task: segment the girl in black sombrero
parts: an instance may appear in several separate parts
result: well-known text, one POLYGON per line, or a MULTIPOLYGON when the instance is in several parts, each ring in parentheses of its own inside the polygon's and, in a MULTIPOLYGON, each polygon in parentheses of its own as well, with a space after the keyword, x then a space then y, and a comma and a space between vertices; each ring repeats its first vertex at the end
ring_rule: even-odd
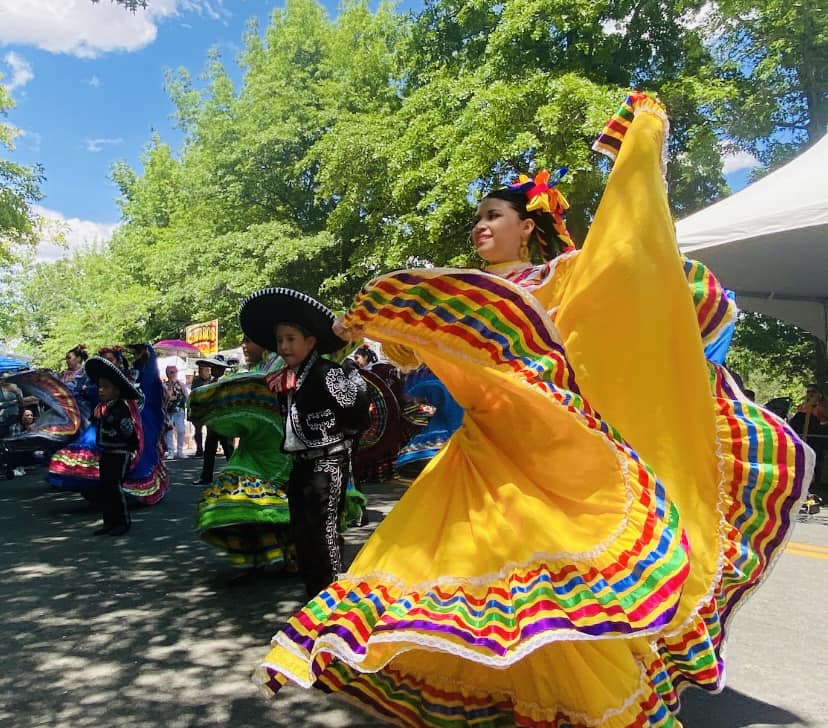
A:
POLYGON ((103 526, 95 531, 95 535, 121 536, 129 531, 131 522, 122 486, 132 454, 138 449, 139 441, 132 412, 124 400, 139 398, 139 393, 121 369, 104 358, 96 356, 86 360, 85 369, 88 377, 97 385, 100 401, 94 411, 93 418, 98 424, 97 445, 100 450, 99 468, 100 500, 103 518, 103 526))
POLYGON ((281 356, 287 366, 268 376, 269 387, 276 392, 285 421, 285 433, 282 449, 295 457, 288 485, 289 508, 298 564, 308 594, 311 598, 336 579, 343 566, 338 526, 344 506, 346 487, 350 476, 352 440, 368 423, 368 403, 366 389, 355 369, 350 375, 338 364, 324 357, 347 345, 332 332, 334 317, 330 310, 306 294, 286 288, 269 288, 254 293, 243 302, 240 312, 241 329, 252 341, 281 356))

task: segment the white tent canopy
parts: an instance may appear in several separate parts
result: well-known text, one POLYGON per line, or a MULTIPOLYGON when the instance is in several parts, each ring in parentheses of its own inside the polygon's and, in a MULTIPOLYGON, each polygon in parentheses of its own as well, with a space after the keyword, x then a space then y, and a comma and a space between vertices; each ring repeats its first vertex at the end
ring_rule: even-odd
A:
POLYGON ((676 228, 681 253, 707 264, 725 286, 736 291, 739 308, 762 313, 787 321, 813 333, 828 343, 828 136, 825 136, 793 161, 740 191, 678 222, 676 228))

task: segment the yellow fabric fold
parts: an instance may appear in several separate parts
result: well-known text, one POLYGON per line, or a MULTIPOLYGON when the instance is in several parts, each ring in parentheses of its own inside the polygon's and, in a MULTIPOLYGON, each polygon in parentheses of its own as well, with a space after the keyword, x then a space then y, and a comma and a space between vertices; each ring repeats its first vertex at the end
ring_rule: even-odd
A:
MULTIPOLYGON (((683 606, 672 623, 677 626, 714 582, 719 556, 719 472, 714 417, 702 344, 693 305, 681 263, 661 169, 661 155, 667 128, 667 119, 646 109, 639 111, 627 133, 584 246, 575 260, 557 311, 556 322, 581 391, 606 422, 611 422, 664 483, 671 499, 678 505, 691 547, 691 579, 685 587, 683 606)), ((543 290, 535 293, 543 301, 543 290)))

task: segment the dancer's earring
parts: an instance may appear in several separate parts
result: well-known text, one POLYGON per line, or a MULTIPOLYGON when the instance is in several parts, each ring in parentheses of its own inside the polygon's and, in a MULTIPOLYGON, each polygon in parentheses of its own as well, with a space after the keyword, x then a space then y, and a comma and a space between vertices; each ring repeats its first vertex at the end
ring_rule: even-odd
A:
POLYGON ((521 240, 519 251, 519 260, 523 262, 528 262, 530 259, 529 249, 527 240, 521 240))

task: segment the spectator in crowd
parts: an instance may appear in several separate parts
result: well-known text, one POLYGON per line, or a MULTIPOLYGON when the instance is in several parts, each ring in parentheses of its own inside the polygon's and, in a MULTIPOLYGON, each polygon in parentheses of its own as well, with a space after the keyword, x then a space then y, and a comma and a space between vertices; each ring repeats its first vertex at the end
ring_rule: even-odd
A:
POLYGON ((35 422, 35 417, 34 413, 31 409, 25 408, 22 413, 20 420, 20 424, 21 432, 27 432, 31 430, 34 426, 35 422))
MULTIPOLYGON (((0 439, 19 434, 19 423, 20 415, 23 405, 23 395, 18 386, 6 380, 10 373, 5 373, 0 380, 0 439)), ((9 479, 17 474, 13 466, 9 461, 5 461, 5 477, 9 479)))
POLYGON ((185 384, 178 379, 178 370, 176 366, 170 365, 165 369, 166 378, 164 385, 164 399, 165 413, 168 425, 165 435, 166 447, 166 459, 173 459, 175 452, 175 457, 182 458, 184 445, 186 425, 185 421, 187 401, 189 393, 185 384))
MULTIPOLYGON (((206 485, 212 482, 216 456, 219 442, 221 446, 225 457, 228 461, 234 452, 233 442, 228 438, 219 435, 208 427, 206 433, 203 449, 203 463, 200 477, 193 483, 199 485, 206 485)), ((203 365, 209 368, 211 376, 209 383, 217 382, 227 370, 228 364, 221 355, 216 355, 214 358, 196 361, 200 373, 203 365)))
MULTIPOLYGON (((205 360, 199 360, 197 363, 197 373, 192 379, 190 385, 191 392, 201 386, 211 383, 212 379, 210 364, 205 360)), ((203 457, 204 453, 203 444, 203 433, 204 427, 203 423, 197 422, 191 419, 194 429, 194 441, 196 449, 195 457, 203 457)))
POLYGON ((816 460, 814 474, 811 486, 812 490, 821 486, 824 459, 826 450, 828 450, 828 401, 825 397, 822 388, 815 384, 809 384, 806 388, 805 398, 790 421, 790 425, 815 452, 816 460))
POLYGON ((19 387, 11 382, 7 381, 8 373, 0 379, 0 438, 4 438, 10 435, 12 430, 19 422, 21 412, 23 408, 23 396, 19 387))
POLYGON ((828 423, 828 402, 821 387, 815 384, 807 385, 804 399, 797 409, 797 413, 810 414, 818 423, 823 424, 828 423))

